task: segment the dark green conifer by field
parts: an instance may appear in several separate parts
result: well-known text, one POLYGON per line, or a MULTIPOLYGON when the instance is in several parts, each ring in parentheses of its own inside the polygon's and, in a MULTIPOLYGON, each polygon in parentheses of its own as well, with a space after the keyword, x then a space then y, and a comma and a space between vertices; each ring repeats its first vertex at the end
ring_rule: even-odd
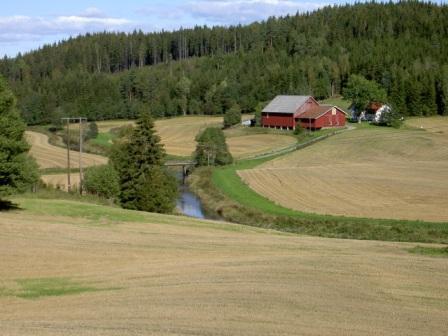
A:
POLYGON ((16 101, 14 96, 4 79, 0 77, 0 197, 11 195, 13 193, 26 191, 32 184, 37 182, 38 176, 37 165, 28 155, 29 145, 24 138, 25 126, 16 109, 16 101))
POLYGON ((121 205, 125 208, 152 212, 167 213, 171 212, 174 208, 177 195, 177 185, 174 177, 167 173, 163 166, 165 158, 165 152, 159 138, 154 128, 154 123, 149 113, 143 113, 138 120, 136 126, 128 136, 115 144, 112 150, 111 159, 112 163, 118 174, 120 187, 119 198, 121 205))

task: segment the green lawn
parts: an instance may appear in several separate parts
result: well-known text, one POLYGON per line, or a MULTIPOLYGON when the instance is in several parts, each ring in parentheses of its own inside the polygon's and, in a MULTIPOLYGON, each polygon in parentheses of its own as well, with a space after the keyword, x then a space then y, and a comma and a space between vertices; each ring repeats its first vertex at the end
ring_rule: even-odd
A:
POLYGON ((436 247, 429 247, 417 246, 409 250, 409 252, 416 254, 420 254, 429 256, 438 257, 447 257, 448 259, 448 247, 434 248, 436 247))
POLYGON ((92 143, 96 145, 108 148, 112 146, 112 141, 117 137, 112 133, 108 132, 106 133, 99 133, 98 136, 94 139, 90 140, 91 142, 92 143))
POLYGON ((333 105, 337 106, 341 108, 345 111, 347 112, 349 107, 351 104, 351 102, 347 100, 346 100, 342 97, 334 97, 330 98, 320 101, 320 103, 325 104, 333 105))

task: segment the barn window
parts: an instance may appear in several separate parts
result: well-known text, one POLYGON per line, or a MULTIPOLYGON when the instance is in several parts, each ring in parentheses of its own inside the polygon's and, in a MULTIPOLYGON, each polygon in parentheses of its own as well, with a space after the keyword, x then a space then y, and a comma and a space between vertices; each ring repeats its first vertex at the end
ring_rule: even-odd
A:
POLYGON ((334 106, 332 109, 332 115, 336 115, 336 109, 334 106))

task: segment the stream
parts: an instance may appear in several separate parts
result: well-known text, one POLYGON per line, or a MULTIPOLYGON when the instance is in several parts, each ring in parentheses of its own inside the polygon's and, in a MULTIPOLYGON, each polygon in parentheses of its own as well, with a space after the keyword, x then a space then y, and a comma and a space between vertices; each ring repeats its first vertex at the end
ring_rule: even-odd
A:
POLYGON ((187 184, 184 184, 182 180, 182 171, 176 171, 175 175, 179 185, 179 198, 178 196, 176 207, 178 211, 187 216, 202 219, 209 218, 205 214, 203 210, 201 201, 195 194, 191 192, 187 184))
POLYGON ((177 201, 177 209, 183 214, 187 216, 202 219, 206 218, 202 208, 202 204, 199 198, 189 190, 188 186, 180 184, 179 189, 179 197, 177 201))

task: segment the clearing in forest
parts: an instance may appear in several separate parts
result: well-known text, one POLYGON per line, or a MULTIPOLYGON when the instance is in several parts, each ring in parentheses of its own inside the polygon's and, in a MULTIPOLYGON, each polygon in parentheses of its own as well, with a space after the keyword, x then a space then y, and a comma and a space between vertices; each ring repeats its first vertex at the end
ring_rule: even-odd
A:
POLYGON ((398 130, 380 127, 363 127, 334 136, 312 146, 266 163, 254 169, 239 171, 239 174, 248 185, 258 193, 281 205, 293 209, 313 213, 375 218, 386 218, 448 222, 448 209, 446 205, 448 195, 448 118, 435 118, 433 119, 411 119, 408 124, 414 126, 421 125, 423 129, 406 128, 398 130))
POLYGON ((24 210, 0 214, 0 321, 4 335, 132 335, 139 334, 252 335, 295 334, 318 335, 440 335, 446 334, 446 317, 448 313, 448 265, 445 258, 437 258, 408 253, 416 244, 331 239, 299 236, 225 223, 137 212, 70 201, 19 198, 15 200, 24 210))

